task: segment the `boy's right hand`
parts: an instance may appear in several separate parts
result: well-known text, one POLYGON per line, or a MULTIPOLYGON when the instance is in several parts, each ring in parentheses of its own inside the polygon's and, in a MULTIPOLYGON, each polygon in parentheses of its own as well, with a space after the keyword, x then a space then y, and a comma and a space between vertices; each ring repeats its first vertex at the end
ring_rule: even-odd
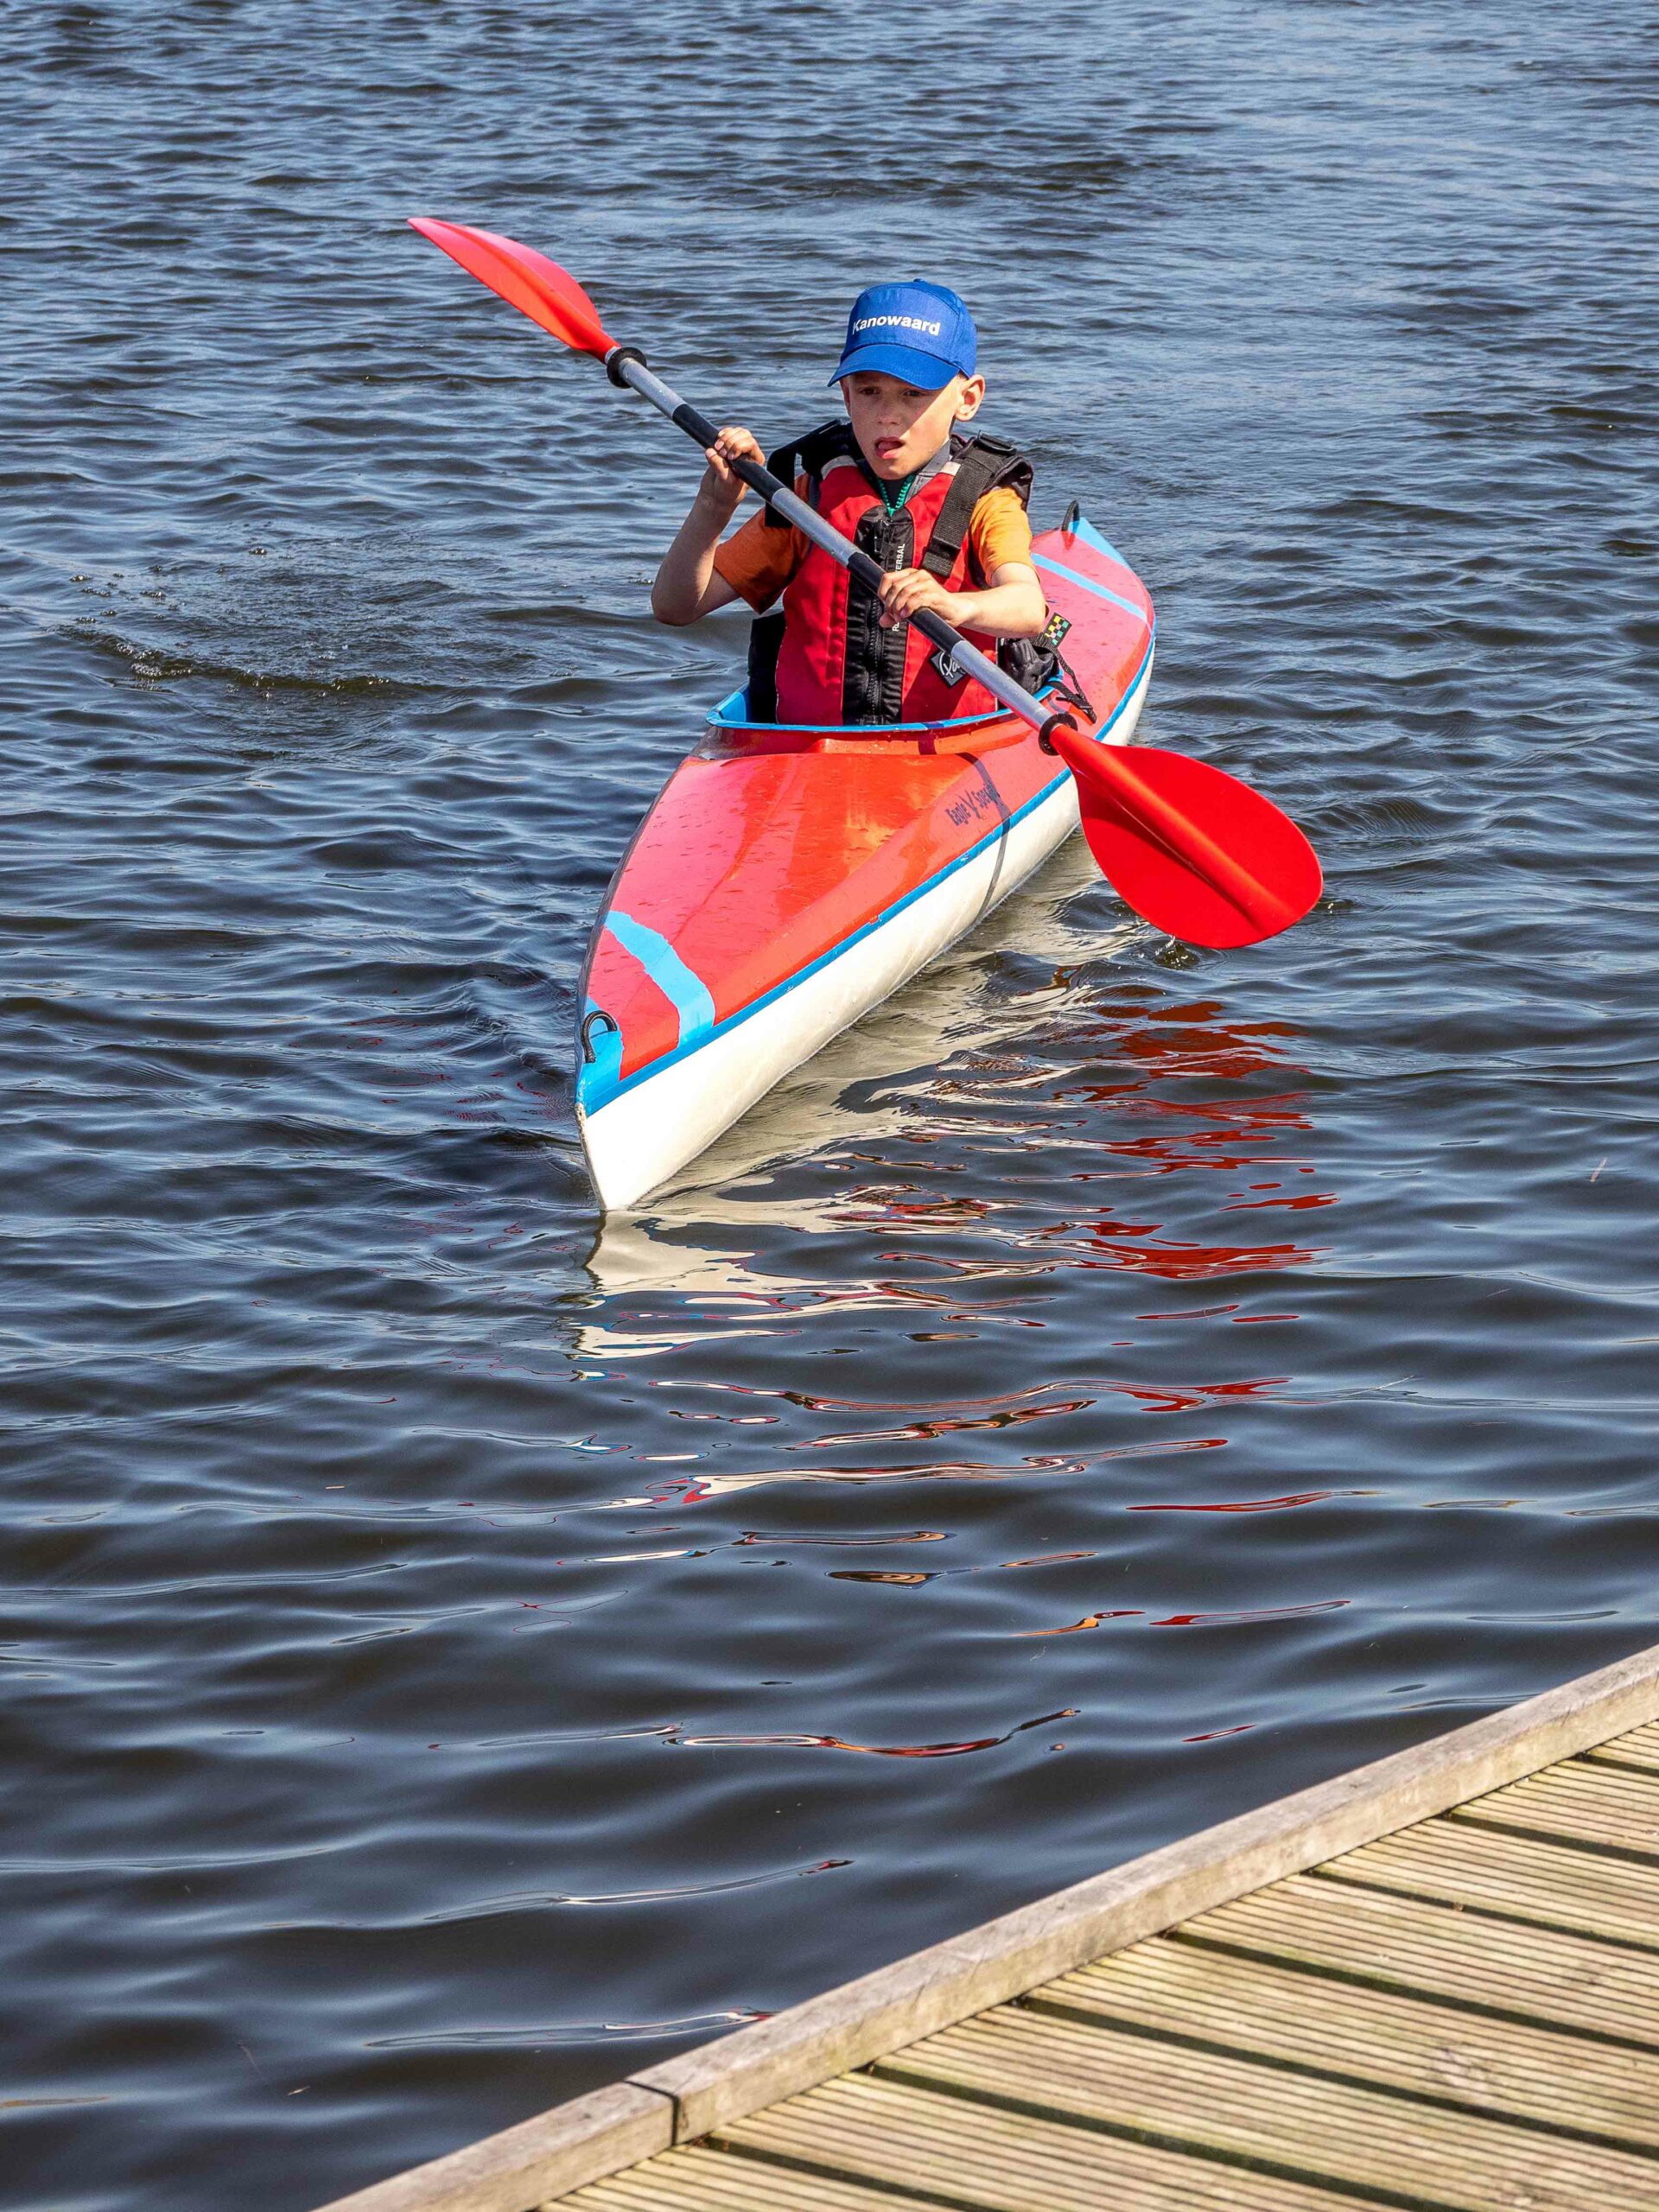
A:
POLYGON ((746 487, 728 463, 740 456, 764 467, 766 455, 751 432, 741 426, 725 426, 721 429, 716 443, 705 450, 709 465, 699 489, 698 499, 707 507, 729 518, 746 495, 746 487))

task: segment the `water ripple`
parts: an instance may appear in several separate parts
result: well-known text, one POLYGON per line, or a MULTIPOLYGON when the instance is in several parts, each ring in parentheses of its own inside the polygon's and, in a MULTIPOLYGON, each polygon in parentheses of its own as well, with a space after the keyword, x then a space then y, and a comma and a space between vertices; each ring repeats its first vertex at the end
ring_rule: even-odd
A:
POLYGON ((230 2197, 297 2211, 1147 1848, 1655 1638, 1654 696, 1653 64, 1616 6, 1452 13, 1412 0, 1102 11, 1069 0, 951 39, 859 1, 770 11, 761 52, 737 0, 614 17, 601 9, 66 4, 9 53, 8 300, 26 340, 0 354, 8 841, 0 854, 4 1604, 8 1850, 0 2206, 216 2212, 230 2197), (595 1221, 572 1123, 569 1030, 587 925, 634 821, 738 665, 741 627, 658 630, 645 594, 696 458, 408 236, 418 207, 489 222, 558 252, 703 404, 772 432, 819 419, 839 304, 873 276, 925 268, 979 310, 995 426, 1033 452, 1044 521, 1075 494, 1127 550, 1159 600, 1161 651, 1145 734, 1250 775, 1309 826, 1329 893, 1296 933, 1249 955, 1195 952, 1143 929, 1074 850, 912 987, 794 1076, 640 1219, 595 1221), (847 87, 880 82, 881 129, 848 128, 847 87))

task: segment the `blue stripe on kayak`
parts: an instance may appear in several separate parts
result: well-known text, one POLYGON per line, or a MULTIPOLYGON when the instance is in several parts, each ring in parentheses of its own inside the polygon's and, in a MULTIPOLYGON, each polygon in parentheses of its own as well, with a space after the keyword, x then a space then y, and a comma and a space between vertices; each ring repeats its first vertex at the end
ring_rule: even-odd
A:
POLYGON ((1126 568, 1129 565, 1114 546, 1084 518, 1079 517, 1071 535, 1109 557, 1119 565, 1126 568))
POLYGON ((657 986, 676 1007, 679 1016, 679 1043, 682 1048, 698 1041, 715 1023, 715 1011, 712 996, 699 977, 686 965, 670 942, 657 931, 613 908, 606 918, 606 927, 639 963, 657 986))
POLYGON ((1131 613, 1145 624, 1147 620, 1145 611, 1134 602, 1078 571, 1033 551, 1032 557, 1036 566, 1064 577, 1131 613))
MULTIPOLYGON (((618 1083, 602 1099, 582 1101, 585 1114, 597 1113, 614 1098, 653 1077, 759 1013, 897 917, 900 912, 1006 836, 1014 825, 1054 795, 1068 778, 1069 771, 1062 771, 1014 812, 962 855, 832 948, 743 1007, 714 1025, 709 1033, 683 1042, 676 1051, 664 1054, 618 1083)), ((1102 742, 1135 695, 1147 672, 1155 639, 1154 623, 1140 664, 1116 708, 1093 736, 1102 742)), ((600 1076, 597 1068, 583 1071, 590 1080, 600 1076)))

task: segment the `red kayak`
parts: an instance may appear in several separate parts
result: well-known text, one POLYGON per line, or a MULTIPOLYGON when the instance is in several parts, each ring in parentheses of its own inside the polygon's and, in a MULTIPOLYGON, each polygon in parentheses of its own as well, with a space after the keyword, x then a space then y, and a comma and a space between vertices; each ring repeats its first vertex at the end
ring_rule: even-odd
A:
MULTIPOLYGON (((624 856, 594 927, 584 973, 576 1095, 578 1117, 596 1191, 607 1210, 627 1209, 684 1167, 788 1072, 897 988, 1008 894, 1078 826, 1074 777, 1024 721, 1004 713, 925 725, 821 728, 750 723, 741 692, 715 709, 703 741, 671 775, 624 856)), ((1152 671, 1154 617, 1146 589, 1112 546, 1084 520, 1036 537, 1033 554, 1051 610, 1069 620, 1065 658, 1087 708, 1069 709, 1092 742, 1120 746, 1132 740, 1152 671)))

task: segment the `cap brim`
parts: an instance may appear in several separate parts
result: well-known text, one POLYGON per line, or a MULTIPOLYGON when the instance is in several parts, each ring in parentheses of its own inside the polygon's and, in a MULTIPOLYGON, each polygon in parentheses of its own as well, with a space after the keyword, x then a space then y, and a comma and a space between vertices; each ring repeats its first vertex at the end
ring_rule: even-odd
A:
POLYGON ((844 378, 864 371, 887 373, 920 389, 939 391, 963 371, 940 357, 896 344, 883 343, 860 346, 844 355, 830 381, 833 385, 844 378))

